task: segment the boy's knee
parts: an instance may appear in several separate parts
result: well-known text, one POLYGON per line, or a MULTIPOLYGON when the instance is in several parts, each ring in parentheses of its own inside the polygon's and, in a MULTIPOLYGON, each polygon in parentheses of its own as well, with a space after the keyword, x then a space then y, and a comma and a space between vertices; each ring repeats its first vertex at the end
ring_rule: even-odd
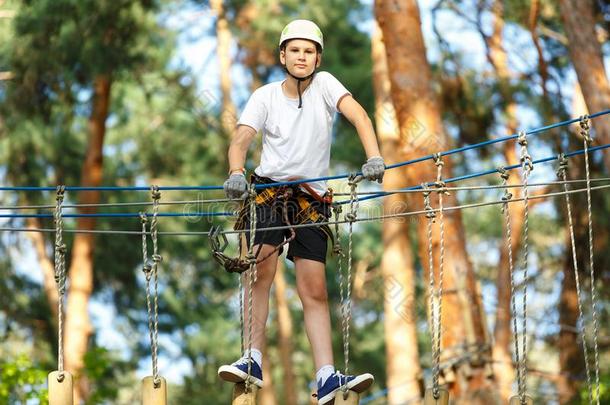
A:
POLYGON ((312 283, 311 285, 303 286, 299 290, 299 295, 303 303, 314 302, 328 302, 328 294, 324 283, 312 283))

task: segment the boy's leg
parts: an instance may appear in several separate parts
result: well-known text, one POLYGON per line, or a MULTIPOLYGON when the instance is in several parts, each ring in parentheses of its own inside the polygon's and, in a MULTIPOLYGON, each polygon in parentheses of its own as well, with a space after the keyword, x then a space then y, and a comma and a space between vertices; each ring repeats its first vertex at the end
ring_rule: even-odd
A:
MULTIPOLYGON (((276 270, 278 258, 278 253, 276 252, 257 265, 257 274, 256 281, 253 285, 252 304, 252 348, 262 351, 265 341, 265 335, 266 323, 269 311, 269 301, 270 289, 273 282, 276 270)), ((242 274, 242 284, 244 288, 244 347, 248 349, 249 341, 249 325, 248 321, 249 313, 248 309, 250 277, 248 272, 242 274)), ((264 243, 259 257, 264 257, 270 253, 275 247, 264 243)), ((254 251, 258 249, 256 245, 254 251)))
POLYGON ((325 273, 325 264, 319 261, 297 257, 294 257, 294 261, 296 270, 297 290, 303 306, 306 333, 309 339, 311 345, 314 358, 315 368, 317 370, 326 365, 334 365, 331 340, 331 327, 325 273))
MULTIPOLYGON (((274 278, 278 256, 277 251, 257 266, 257 276, 252 288, 252 346, 253 352, 252 356, 253 362, 250 371, 251 381, 259 387, 263 387, 263 380, 260 355, 255 350, 262 353, 262 349, 265 343, 265 331, 269 308, 269 291, 274 278)), ((222 380, 234 383, 243 382, 248 376, 248 364, 245 352, 243 357, 229 365, 223 365, 218 370, 218 374, 222 380)), ((243 273, 242 278, 244 289, 244 347, 249 348, 249 309, 250 279, 249 274, 243 273)), ((267 255, 275 248, 271 245, 263 244, 260 255, 267 255)))

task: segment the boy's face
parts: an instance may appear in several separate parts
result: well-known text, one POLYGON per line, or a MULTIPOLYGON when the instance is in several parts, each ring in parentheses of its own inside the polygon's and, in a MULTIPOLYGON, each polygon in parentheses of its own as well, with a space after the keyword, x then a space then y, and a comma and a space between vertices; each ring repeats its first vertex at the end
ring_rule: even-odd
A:
POLYGON ((314 42, 308 40, 298 39, 295 39, 288 41, 284 49, 280 51, 280 62, 288 68, 292 74, 298 77, 305 77, 313 73, 314 69, 320 66, 322 55, 317 52, 316 45, 314 42))

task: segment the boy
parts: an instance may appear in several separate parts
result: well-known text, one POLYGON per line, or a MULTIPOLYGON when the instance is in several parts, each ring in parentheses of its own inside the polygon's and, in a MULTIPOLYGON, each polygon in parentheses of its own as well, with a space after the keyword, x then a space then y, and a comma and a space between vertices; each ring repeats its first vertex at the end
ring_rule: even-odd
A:
MULTIPOLYGON (((369 160, 361 168, 365 178, 382 182, 385 166, 379 150, 372 124, 366 112, 337 79, 327 72, 315 72, 321 63, 323 44, 322 33, 316 24, 307 20, 294 20, 283 29, 279 42, 281 63, 287 74, 285 81, 270 83, 256 90, 250 98, 238 122, 236 133, 229 148, 230 177, 223 185, 228 198, 241 198, 247 195, 248 184, 245 177, 244 164, 249 145, 259 130, 263 131, 263 143, 261 161, 251 178, 254 183, 267 183, 328 176, 332 125, 335 112, 341 112, 355 127, 369 160)), ((217 372, 222 379, 232 382, 242 382, 247 378, 249 354, 251 354, 251 382, 262 387, 262 349, 264 342, 264 333, 269 307, 269 293, 274 278, 278 257, 286 237, 292 235, 286 231, 262 231, 266 227, 286 225, 284 219, 287 214, 290 224, 326 221, 330 213, 325 182, 317 181, 293 187, 283 207, 276 206, 278 189, 268 189, 257 196, 257 230, 254 243, 259 259, 266 258, 257 265, 257 280, 252 289, 252 350, 233 364, 221 366, 217 372)), ((334 370, 331 342, 331 328, 325 276, 325 263, 329 231, 327 227, 295 228, 295 235, 290 240, 287 257, 295 263, 297 290, 303 306, 306 332, 311 345, 316 369, 317 394, 319 405, 333 402, 338 390, 347 381, 348 388, 357 392, 365 391, 373 382, 373 376, 367 373, 355 376, 345 376, 334 370)), ((237 227, 248 228, 249 219, 243 219, 237 227)))

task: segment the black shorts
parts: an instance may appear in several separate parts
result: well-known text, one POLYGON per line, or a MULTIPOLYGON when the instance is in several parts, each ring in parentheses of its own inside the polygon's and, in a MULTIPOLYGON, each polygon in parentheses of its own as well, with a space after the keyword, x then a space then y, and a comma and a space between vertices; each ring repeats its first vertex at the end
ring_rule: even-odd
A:
MULTIPOLYGON (((294 262, 294 257, 314 260, 325 264, 328 246, 329 230, 328 226, 294 227, 295 237, 289 244, 287 258, 294 262)), ((264 244, 278 246, 291 236, 290 229, 272 230, 264 230, 265 228, 283 226, 287 225, 284 219, 284 204, 283 199, 277 199, 273 204, 261 204, 256 206, 256 215, 257 221, 256 226, 255 245, 264 244)), ((318 201, 308 194, 295 188, 293 195, 286 203, 286 214, 290 224, 301 223, 326 222, 330 215, 330 205, 318 201), (296 195, 305 198, 318 215, 316 220, 297 220, 301 207, 296 195)), ((253 176, 252 181, 257 184, 270 183, 270 179, 257 176, 253 176)), ((245 218, 245 228, 250 230, 250 219, 245 218)), ((246 232, 246 240, 249 241, 249 232, 246 232)), ((282 253, 283 247, 278 253, 282 253)))

